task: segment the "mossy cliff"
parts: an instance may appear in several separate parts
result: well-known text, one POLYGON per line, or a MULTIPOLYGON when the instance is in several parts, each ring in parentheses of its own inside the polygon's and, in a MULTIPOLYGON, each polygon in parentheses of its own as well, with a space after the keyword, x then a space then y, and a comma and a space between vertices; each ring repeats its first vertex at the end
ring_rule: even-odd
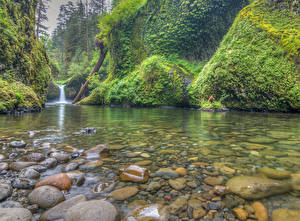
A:
POLYGON ((300 26, 299 5, 293 3, 296 1, 270 1, 261 0, 254 2, 242 10, 237 17, 233 25, 221 43, 216 53, 206 65, 190 88, 191 101, 192 105, 206 107, 215 106, 251 110, 284 111, 300 111, 300 26), (211 103, 207 101, 212 95, 216 100, 211 103))
POLYGON ((193 78, 193 70, 198 70, 191 64, 196 62, 202 64, 202 61, 211 57, 217 48, 219 43, 230 27, 236 15, 247 2, 243 0, 210 0, 206 1, 198 0, 123 0, 114 9, 112 14, 101 18, 99 26, 102 30, 98 37, 107 44, 109 52, 109 76, 106 81, 95 90, 89 98, 85 99, 82 103, 89 104, 99 104, 126 103, 140 105, 188 105, 187 95, 182 96, 182 91, 193 78), (142 97, 133 99, 131 95, 135 93, 142 97), (172 73, 178 81, 172 81, 172 73), (145 72, 151 81, 146 79, 145 72), (184 79, 190 79, 183 83, 184 79), (154 84, 158 88, 152 88, 154 84))
POLYGON ((45 49, 35 36, 34 25, 35 11, 38 1, 39 0, 0 0, 0 86, 0 112, 5 112, 9 110, 28 109, 40 109, 45 102, 50 74, 49 61, 45 49))

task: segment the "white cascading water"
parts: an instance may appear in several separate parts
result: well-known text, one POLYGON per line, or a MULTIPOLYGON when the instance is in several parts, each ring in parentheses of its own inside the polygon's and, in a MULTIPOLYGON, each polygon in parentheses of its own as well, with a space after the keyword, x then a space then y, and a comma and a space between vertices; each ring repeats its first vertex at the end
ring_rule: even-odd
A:
POLYGON ((65 90, 64 91, 65 85, 58 85, 60 92, 59 100, 58 103, 62 103, 60 104, 66 103, 65 90))

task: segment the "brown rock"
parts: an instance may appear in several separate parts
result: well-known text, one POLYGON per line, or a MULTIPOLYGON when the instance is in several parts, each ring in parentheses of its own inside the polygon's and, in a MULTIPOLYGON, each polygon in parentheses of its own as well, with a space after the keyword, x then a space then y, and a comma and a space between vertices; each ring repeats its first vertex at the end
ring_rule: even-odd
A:
POLYGON ((39 188, 37 187, 48 185, 56 187, 61 190, 69 190, 71 187, 71 180, 68 175, 64 173, 59 173, 61 174, 56 174, 42 180, 38 182, 35 186, 35 188, 39 188))
POLYGON ((121 168, 120 169, 121 174, 120 175, 120 179, 123 181, 127 181, 144 183, 148 181, 149 177, 149 172, 147 168, 145 168, 135 165, 131 165, 127 167, 126 166, 121 168))
POLYGON ((142 160, 144 161, 139 161, 135 163, 136 165, 141 166, 146 166, 152 164, 152 161, 150 160, 142 160))
POLYGON ((224 195, 230 192, 229 188, 224 186, 222 186, 218 185, 214 187, 214 192, 219 195, 224 195))
POLYGON ((174 189, 179 191, 180 190, 184 189, 186 186, 186 179, 184 178, 176 178, 178 179, 169 180, 169 185, 174 189))
POLYGON ((38 164, 35 162, 14 162, 10 164, 9 167, 11 170, 19 172, 23 169, 27 167, 32 166, 38 164))
POLYGON ((220 185, 223 183, 224 179, 220 177, 208 177, 204 179, 204 182, 209 185, 213 186, 220 185))
POLYGON ((102 144, 98 145, 97 146, 90 149, 84 152, 84 153, 81 155, 87 159, 98 159, 107 157, 109 153, 109 149, 106 145, 102 144))
POLYGON ((245 210, 241 208, 234 208, 233 211, 237 218, 241 221, 246 221, 248 216, 248 212, 245 210))
POLYGON ((124 187, 126 188, 122 188, 117 190, 112 191, 111 194, 112 198, 116 199, 117 200, 124 200, 129 198, 137 194, 138 192, 138 188, 136 187, 124 187))
POLYGON ((206 215, 206 211, 204 209, 200 208, 200 209, 193 210, 193 217, 194 219, 198 219, 204 217, 206 215))
POLYGON ((300 173, 295 173, 297 174, 292 174, 291 177, 291 182, 293 190, 300 191, 300 173))
POLYGON ((184 176, 187 175, 187 170, 184 168, 178 168, 174 171, 177 172, 180 176, 184 176))
POLYGON ((169 215, 168 209, 164 206, 159 204, 149 204, 151 205, 146 205, 139 208, 138 208, 130 213, 124 220, 125 221, 168 221, 169 215))
POLYGON ((268 221, 268 214, 266 209, 262 203, 258 202, 254 202, 252 205, 253 208, 255 212, 255 215, 258 220, 259 221, 268 221))
POLYGON ((290 178, 291 175, 290 172, 278 170, 270 168, 259 168, 257 172, 260 173, 264 174, 265 175, 270 178, 277 179, 286 179, 290 178))
POLYGON ((294 210, 282 209, 278 209, 272 212, 272 221, 299 221, 300 219, 300 210, 294 210))

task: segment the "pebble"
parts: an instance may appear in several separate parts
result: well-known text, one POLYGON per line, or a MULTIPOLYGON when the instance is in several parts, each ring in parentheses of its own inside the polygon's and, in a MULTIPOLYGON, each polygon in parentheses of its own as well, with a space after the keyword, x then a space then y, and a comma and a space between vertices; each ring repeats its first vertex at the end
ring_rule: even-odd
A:
POLYGON ((33 189, 37 182, 35 180, 24 178, 16 178, 13 183, 13 187, 17 189, 33 189))
POLYGON ((31 168, 24 168, 24 170, 23 168, 19 174, 19 178, 35 179, 38 179, 40 177, 40 173, 35 170, 31 168))
POLYGON ((4 200, 12 194, 12 189, 11 182, 9 180, 1 179, 0 180, 0 201, 4 200))
POLYGON ((171 180, 173 179, 169 180, 169 185, 174 189, 179 191, 180 190, 184 189, 186 186, 186 179, 184 178, 178 178, 173 180, 171 180))
POLYGON ((61 190, 70 190, 71 186, 71 180, 69 177, 66 173, 59 173, 61 174, 56 174, 46 178, 40 181, 36 184, 35 188, 37 188, 41 186, 45 186, 48 185, 53 186, 61 190))
POLYGON ((121 200, 119 201, 127 199, 137 194, 138 192, 138 188, 136 187, 126 187, 124 188, 118 189, 111 192, 111 197, 116 200, 121 200))
POLYGON ((248 216, 248 212, 245 210, 241 208, 234 208, 233 211, 236 217, 241 221, 246 221, 248 216))
POLYGON ((30 166, 35 165, 36 165, 36 162, 24 162, 18 161, 20 162, 14 162, 9 165, 9 168, 14 171, 20 172, 23 169, 30 166))
POLYGON ((127 166, 120 168, 120 180, 123 181, 127 181, 144 183, 148 181, 149 177, 149 172, 147 168, 145 168, 135 165, 129 165, 131 166, 127 166))
POLYGON ((177 214, 187 209, 187 199, 185 197, 181 196, 179 197, 175 200, 175 201, 170 204, 169 209, 170 213, 175 214, 177 214))
POLYGON ((268 215, 267 211, 265 207, 262 203, 258 202, 254 202, 252 205, 253 208, 255 212, 255 215, 258 220, 259 221, 268 221, 268 215))
POLYGON ((179 174, 175 171, 169 168, 160 168, 157 172, 156 170, 155 176, 164 177, 176 178, 179 177, 179 174))
POLYGON ((54 158, 48 158, 44 160, 45 161, 40 162, 40 165, 45 167, 49 169, 52 168, 54 168, 57 164, 57 160, 54 158))
POLYGON ((124 220, 125 221, 141 221, 145 220, 162 221, 168 221, 169 219, 169 214, 168 209, 164 206, 160 204, 149 204, 136 209, 137 210, 132 211, 124 220))
POLYGON ((224 179, 221 177, 208 177, 204 179, 204 182, 209 185, 213 186, 220 185, 223 183, 224 179))
POLYGON ((15 148, 22 148, 26 147, 27 144, 22 140, 20 141, 13 141, 10 143, 9 144, 10 147, 15 148))
POLYGON ((107 157, 109 153, 110 152, 108 147, 106 145, 102 144, 98 145, 86 151, 82 154, 83 157, 89 160, 96 160, 98 159, 107 157))
POLYGON ((8 164, 6 163, 0 163, 0 171, 8 170, 8 164))
POLYGON ((184 176, 187 175, 187 170, 184 168, 178 168, 174 171, 177 172, 180 176, 184 176))
POLYGON ((68 154, 63 153, 59 152, 54 152, 50 154, 51 159, 52 158, 55 158, 56 159, 58 163, 64 163, 68 162, 70 158, 68 154))
POLYGON ((44 160, 45 160, 45 156, 43 154, 39 153, 32 153, 28 155, 27 158, 28 161, 36 162, 40 162, 44 160))
POLYGON ((32 216, 31 212, 27 209, 21 208, 1 208, 0 211, 1 217, 1 221, 30 221, 32 220, 32 216))

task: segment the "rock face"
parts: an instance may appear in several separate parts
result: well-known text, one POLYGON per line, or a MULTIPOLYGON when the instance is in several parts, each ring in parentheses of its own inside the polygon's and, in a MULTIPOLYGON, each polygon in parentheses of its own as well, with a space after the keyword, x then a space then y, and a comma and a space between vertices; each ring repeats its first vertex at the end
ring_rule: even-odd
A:
POLYGON ((48 185, 56 187, 61 190, 69 190, 71 187, 71 180, 67 174, 63 173, 59 174, 56 174, 44 179, 40 181, 36 184, 35 188, 39 188, 37 187, 48 185))
POLYGON ((269 178, 277 179, 281 180, 282 179, 286 179, 290 178, 291 174, 290 173, 286 171, 282 171, 269 168, 259 168, 257 172, 260 173, 264 174, 265 175, 269 178))
POLYGON ((282 209, 278 209, 274 211, 273 210, 272 217, 272 221, 299 221, 300 219, 300 210, 294 210, 282 209))
POLYGON ((52 186, 42 186, 38 188, 37 188, 30 193, 28 197, 30 203, 33 204, 38 204, 38 206, 45 209, 50 208, 56 205, 64 200, 64 195, 56 188, 52 186))
POLYGON ((120 171, 120 179, 123 181, 127 181, 144 183, 148 181, 149 176, 149 172, 147 168, 145 168, 135 165, 129 165, 131 166, 121 168, 120 171))
POLYGON ((102 144, 98 145, 97 146, 90 149, 84 152, 84 153, 81 155, 87 159, 91 160, 92 159, 98 159, 107 157, 109 153, 109 148, 106 146, 102 144))
POLYGON ((124 187, 126 188, 122 188, 117 190, 112 191, 111 194, 112 198, 116 199, 117 200, 124 200, 129 198, 137 194, 138 192, 138 188, 136 187, 124 187))
POLYGON ((90 200, 92 201, 83 202, 79 203, 72 207, 68 209, 64 217, 64 221, 113 221, 117 221, 118 219, 118 213, 116 209, 111 203, 101 200, 90 200))
POLYGON ((1 208, 0 211, 0 215, 1 221, 31 221, 32 217, 32 216, 31 212, 27 209, 21 208, 1 208))
POLYGON ((130 213, 125 219, 124 221, 144 221, 148 220, 159 221, 168 221, 169 215, 167 208, 162 205, 158 204, 149 204, 151 205, 146 205, 139 208, 130 213))
POLYGON ((239 195, 243 198, 248 199, 258 199, 274 195, 285 193, 291 190, 291 185, 287 183, 280 181, 262 177, 242 176, 236 176, 238 177, 231 178, 226 184, 227 187, 234 193, 239 195))
POLYGON ((5 199, 11 195, 12 193, 12 189, 11 182, 7 180, 1 179, 0 180, 0 201, 1 201, 5 199))
POLYGON ((79 203, 87 201, 87 200, 86 196, 82 195, 79 195, 63 202, 48 210, 42 214, 39 220, 42 221, 51 221, 60 219, 64 219, 63 218, 68 209, 79 203))

